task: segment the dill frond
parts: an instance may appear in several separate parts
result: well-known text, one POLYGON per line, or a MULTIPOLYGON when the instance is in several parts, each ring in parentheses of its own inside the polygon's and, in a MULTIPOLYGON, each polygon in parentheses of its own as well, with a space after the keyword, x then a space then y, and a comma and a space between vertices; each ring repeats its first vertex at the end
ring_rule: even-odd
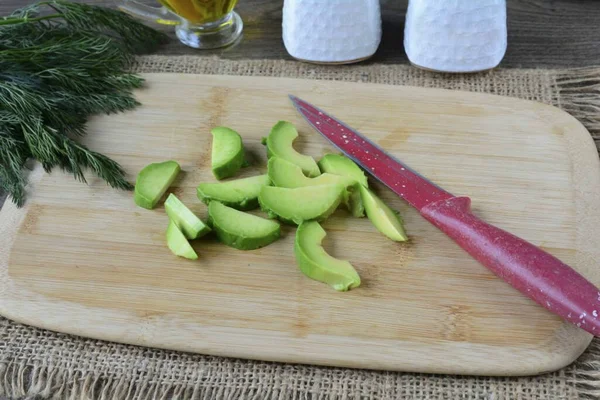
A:
POLYGON ((0 189, 9 193, 13 201, 20 207, 24 204, 26 194, 23 168, 28 158, 36 158, 48 172, 58 167, 86 183, 85 172, 89 170, 115 188, 128 190, 132 188, 119 164, 105 156, 91 150, 77 142, 76 138, 85 134, 85 123, 91 115, 121 112, 135 108, 138 104, 131 91, 143 85, 143 79, 126 71, 136 55, 153 51, 166 40, 166 36, 146 26, 120 11, 61 0, 50 0, 32 4, 0 18, 0 189))

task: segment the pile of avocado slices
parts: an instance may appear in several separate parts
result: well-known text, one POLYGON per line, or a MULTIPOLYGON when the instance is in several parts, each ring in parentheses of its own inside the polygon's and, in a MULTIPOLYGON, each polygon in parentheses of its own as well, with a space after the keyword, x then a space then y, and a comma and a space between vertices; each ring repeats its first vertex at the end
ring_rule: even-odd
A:
MULTIPOLYGON (((346 291, 360 286, 361 280, 353 266, 347 261, 337 259, 328 254, 321 245, 326 233, 320 224, 342 204, 355 217, 367 217, 379 231, 393 241, 407 241, 401 218, 369 189, 367 177, 361 168, 348 158, 338 154, 326 154, 318 163, 310 156, 297 152, 292 145, 299 134, 293 124, 280 120, 271 130, 269 136, 262 140, 268 149, 268 174, 221 182, 200 183, 197 189, 197 197, 208 206, 208 220, 205 224, 171 192, 164 203, 169 220, 166 236, 168 247, 176 256, 197 260, 198 256, 189 242, 213 232, 222 243, 240 250, 254 250, 271 244, 281 236, 281 226, 276 220, 297 226, 294 251, 299 269, 308 277, 327 284, 339 291, 346 291), (259 208, 269 216, 265 218, 245 212, 259 208)), ((213 138, 211 166, 213 175, 219 180, 235 176, 245 164, 243 141, 237 131, 224 127, 218 127, 211 130, 213 138)), ((138 175, 135 188, 134 200, 141 208, 153 209, 174 181, 181 169, 176 161, 167 161, 148 165, 138 175)))

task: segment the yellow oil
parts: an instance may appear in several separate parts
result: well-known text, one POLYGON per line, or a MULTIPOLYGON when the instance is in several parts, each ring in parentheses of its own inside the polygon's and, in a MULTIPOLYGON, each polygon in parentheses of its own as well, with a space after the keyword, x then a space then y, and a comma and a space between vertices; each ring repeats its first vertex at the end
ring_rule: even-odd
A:
POLYGON ((159 0, 163 5, 178 15, 195 24, 202 24, 214 22, 220 20, 231 12, 235 6, 238 0, 159 0))

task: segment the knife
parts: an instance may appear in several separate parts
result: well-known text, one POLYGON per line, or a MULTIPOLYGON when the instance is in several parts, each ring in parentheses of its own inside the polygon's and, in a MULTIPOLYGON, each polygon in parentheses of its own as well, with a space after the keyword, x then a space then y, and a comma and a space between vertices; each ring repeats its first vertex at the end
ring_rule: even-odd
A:
POLYGON ((318 132, 359 165, 418 210, 422 216, 452 239, 475 259, 522 293, 553 313, 594 335, 600 335, 600 290, 573 269, 555 257, 530 243, 481 220, 471 212, 471 199, 463 196, 457 197, 439 187, 384 151, 365 137, 345 124, 312 105, 294 96, 289 95, 295 107, 318 132))

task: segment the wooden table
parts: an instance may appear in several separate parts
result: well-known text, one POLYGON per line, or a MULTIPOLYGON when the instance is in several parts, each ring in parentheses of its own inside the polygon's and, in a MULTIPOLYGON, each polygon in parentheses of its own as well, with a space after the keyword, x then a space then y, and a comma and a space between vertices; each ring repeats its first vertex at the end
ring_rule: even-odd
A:
MULTIPOLYGON (((533 68, 576 67, 600 65, 600 2, 596 0, 508 0, 509 36, 509 47, 501 67, 529 67, 533 68)), ((181 44, 174 38, 171 43, 162 49, 162 54, 217 55, 229 59, 288 59, 281 37, 282 0, 240 0, 237 9, 244 21, 244 38, 238 45, 225 49, 210 51, 200 51, 189 48, 181 44)), ((402 46, 402 35, 406 8, 408 0, 381 0, 383 21, 383 41, 373 61, 391 64, 403 64, 408 62, 402 46)), ((0 12, 3 15, 34 0, 0 0, 0 12)), ((115 7, 119 0, 79 0, 82 2, 115 7)), ((151 5, 153 0, 142 0, 151 5)))

